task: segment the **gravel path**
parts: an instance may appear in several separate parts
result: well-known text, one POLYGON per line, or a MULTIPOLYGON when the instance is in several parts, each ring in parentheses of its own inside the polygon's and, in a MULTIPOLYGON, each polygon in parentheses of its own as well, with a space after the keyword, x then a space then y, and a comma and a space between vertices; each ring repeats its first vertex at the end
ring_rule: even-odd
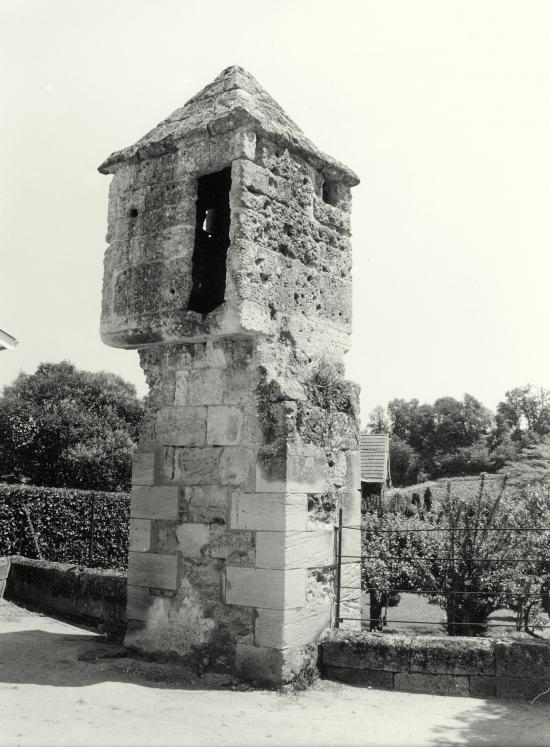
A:
POLYGON ((305 693, 286 694, 236 687, 223 675, 211 675, 200 678, 184 668, 133 659, 92 632, 21 609, 0 600, 0 745, 75 746, 106 745, 255 745, 392 745, 550 745, 550 709, 549 702, 533 704, 411 694, 340 685, 323 681, 305 693))

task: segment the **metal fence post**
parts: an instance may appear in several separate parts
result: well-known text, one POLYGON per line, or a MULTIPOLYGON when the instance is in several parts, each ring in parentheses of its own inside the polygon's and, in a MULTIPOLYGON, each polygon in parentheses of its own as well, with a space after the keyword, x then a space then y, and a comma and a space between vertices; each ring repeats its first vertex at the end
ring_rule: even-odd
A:
POLYGON ((93 494, 91 497, 90 512, 89 540, 88 551, 88 565, 91 566, 93 561, 93 555, 94 533, 95 511, 95 497, 93 494))
POLYGON ((343 514, 343 510, 339 508, 338 521, 337 534, 336 583, 336 593, 335 628, 338 629, 340 622, 341 587, 341 576, 342 554, 342 534, 343 514))

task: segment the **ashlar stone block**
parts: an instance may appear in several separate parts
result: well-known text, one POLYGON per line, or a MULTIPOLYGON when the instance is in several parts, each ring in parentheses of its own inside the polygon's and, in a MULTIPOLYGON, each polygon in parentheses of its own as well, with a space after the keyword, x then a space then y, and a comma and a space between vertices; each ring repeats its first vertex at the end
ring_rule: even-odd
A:
POLYGON ((259 453, 256 469, 256 492, 276 492, 323 493, 328 489, 326 459, 324 450, 314 447, 301 449, 295 452, 290 451, 277 453, 267 449, 259 453))
POLYGON ((202 486, 185 487, 185 497, 187 513, 188 517, 191 522, 208 523, 215 521, 225 523, 227 518, 229 503, 229 494, 230 488, 225 486, 211 485, 206 485, 202 486))
POLYGON ((282 531, 302 531, 306 530, 307 514, 307 498, 306 494, 264 493, 246 493, 235 491, 231 496, 230 528, 235 529, 267 530, 282 531))
POLYGON ((153 485, 155 478, 155 454, 151 452, 135 452, 132 456, 132 485, 153 485))
POLYGON ((177 557, 174 555, 160 555, 149 553, 142 553, 130 552, 128 566, 128 585, 135 586, 175 590, 177 581, 177 557))
POLYGON ((146 519, 139 519, 131 518, 129 524, 129 550, 139 552, 148 552, 151 548, 151 521, 146 519))
POLYGON ((334 561, 334 532, 331 527, 326 530, 295 532, 290 531, 282 532, 261 531, 257 533, 256 544, 256 564, 258 568, 284 569, 289 568, 311 568, 332 565, 334 561))
POLYGON ((157 439, 164 445, 185 446, 203 446, 206 442, 206 407, 161 407, 157 414, 155 430, 157 439))
POLYGON ((231 566, 226 568, 225 602, 231 604, 271 609, 292 609, 305 606, 305 583, 306 577, 304 569, 298 569, 282 571, 231 566))
POLYGON ((243 413, 240 408, 232 406, 209 406, 207 413, 207 443, 210 445, 237 445, 243 442, 243 413))
POLYGON ((222 369, 218 368, 201 368, 190 373, 188 387, 188 403, 192 405, 213 405, 222 403, 223 395, 223 381, 224 373, 222 369))
POLYGON ((255 625, 255 644, 259 646, 267 646, 279 649, 305 645, 318 639, 326 629, 330 627, 331 621, 331 603, 326 603, 320 606, 312 607, 307 606, 298 610, 281 610, 259 609, 255 625))
POLYGON ((130 512, 132 519, 152 519, 175 520, 178 518, 179 505, 179 488, 170 486, 162 486, 152 487, 140 486, 132 488, 131 503, 131 508, 130 512))
POLYGON ((127 608, 126 608, 128 620, 146 620, 148 611, 153 601, 154 597, 151 596, 148 589, 140 586, 129 585, 127 588, 127 608))

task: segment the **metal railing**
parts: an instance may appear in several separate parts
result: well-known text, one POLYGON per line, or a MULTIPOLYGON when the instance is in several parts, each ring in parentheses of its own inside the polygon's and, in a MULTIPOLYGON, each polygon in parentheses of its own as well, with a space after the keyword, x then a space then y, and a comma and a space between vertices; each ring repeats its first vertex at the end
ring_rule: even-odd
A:
MULTIPOLYGON (((343 523, 343 512, 340 508, 335 533, 335 625, 337 629, 343 621, 358 621, 372 629, 382 630, 389 625, 428 626, 440 629, 443 624, 450 634, 478 635, 482 629, 503 627, 509 629, 514 626, 532 633, 529 627, 529 615, 536 603, 542 603, 542 608, 550 616, 550 543, 547 544, 547 551, 535 556, 507 557, 505 553, 499 556, 469 555, 467 559, 472 576, 474 565, 513 566, 520 568, 524 565, 538 564, 538 568, 547 578, 535 591, 531 590, 533 583, 513 588, 505 584, 497 585, 493 588, 474 589, 462 588, 464 584, 460 572, 460 566, 465 562, 454 553, 444 556, 436 552, 413 555, 404 551, 397 554, 384 553, 383 562, 390 562, 390 575, 399 575, 399 565, 421 563, 424 567, 437 566, 447 583, 442 586, 399 585, 395 586, 362 584, 365 578, 365 566, 367 561, 382 560, 380 553, 370 552, 354 555, 343 552, 344 531, 367 532, 371 535, 402 535, 418 533, 445 532, 454 537, 461 531, 467 530, 472 531, 472 527, 434 526, 422 528, 382 527, 347 525, 343 523), (369 614, 355 617, 342 614, 342 591, 357 590, 357 585, 342 584, 342 567, 359 564, 361 571, 361 602, 365 602, 364 595, 379 595, 382 599, 383 615, 372 616, 372 596, 369 605, 369 614), (388 607, 399 605, 390 603, 390 597, 403 594, 418 595, 436 602, 446 620, 439 621, 417 618, 388 620, 388 607), (517 608, 515 621, 501 623, 491 620, 488 615, 485 621, 460 619, 470 600, 487 600, 493 598, 506 599, 517 608)), ((550 527, 483 526, 478 529, 484 532, 506 533, 550 533, 550 527)), ((544 615, 546 622, 537 621, 536 630, 549 628, 548 616, 544 615)), ((499 609, 509 606, 503 604, 499 609)), ((454 544, 450 541, 451 550, 454 544)), ((364 605, 360 603, 360 611, 364 605)))

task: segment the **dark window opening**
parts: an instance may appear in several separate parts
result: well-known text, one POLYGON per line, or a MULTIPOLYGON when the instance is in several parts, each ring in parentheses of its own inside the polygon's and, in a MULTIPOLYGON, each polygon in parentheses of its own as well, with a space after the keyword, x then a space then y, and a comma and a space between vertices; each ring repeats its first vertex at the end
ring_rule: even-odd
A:
POLYGON ((324 202, 333 206, 336 206, 338 202, 338 198, 337 189, 336 185, 330 181, 324 180, 322 188, 322 198, 324 202))
POLYGON ((231 168, 226 168, 221 171, 203 176, 198 179, 195 239, 192 263, 192 289, 188 306, 189 310, 205 314, 209 313, 223 303, 225 294, 226 260, 229 243, 230 210, 229 203, 229 193, 231 185, 231 168))

